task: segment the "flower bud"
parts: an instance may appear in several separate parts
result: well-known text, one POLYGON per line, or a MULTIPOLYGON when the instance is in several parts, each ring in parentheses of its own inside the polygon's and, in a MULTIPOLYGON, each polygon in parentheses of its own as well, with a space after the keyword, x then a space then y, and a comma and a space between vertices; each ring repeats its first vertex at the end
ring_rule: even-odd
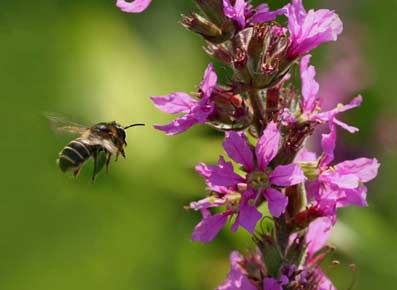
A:
POLYGON ((214 23, 219 26, 227 19, 224 14, 222 1, 218 0, 193 0, 196 4, 207 17, 209 19, 214 23))
POLYGON ((208 46, 204 48, 205 52, 209 55, 214 57, 221 61, 223 63, 227 65, 231 65, 232 63, 233 57, 231 53, 225 44, 213 45, 215 44, 209 43, 208 42, 208 46))
POLYGON ((223 8, 221 1, 201 1, 197 0, 196 2, 203 12, 204 12, 204 16, 194 12, 189 16, 182 15, 182 21, 181 23, 185 28, 201 35, 208 41, 216 44, 224 42, 229 39, 235 34, 237 27, 235 23, 224 15, 223 8))
POLYGON ((192 13, 192 16, 190 17, 183 15, 182 16, 182 23, 181 23, 185 28, 201 35, 205 38, 208 39, 213 39, 221 36, 222 34, 222 30, 217 26, 216 25, 205 18, 196 13, 192 13))

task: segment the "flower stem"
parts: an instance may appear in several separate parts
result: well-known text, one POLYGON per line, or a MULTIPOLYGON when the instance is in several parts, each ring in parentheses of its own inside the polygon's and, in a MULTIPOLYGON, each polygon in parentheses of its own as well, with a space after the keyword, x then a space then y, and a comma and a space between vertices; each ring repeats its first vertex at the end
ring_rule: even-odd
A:
POLYGON ((264 103, 259 93, 259 89, 251 89, 248 91, 248 95, 253 109, 255 126, 258 136, 261 136, 265 127, 266 123, 265 118, 266 111, 264 105, 264 103))
POLYGON ((288 247, 289 239, 291 232, 290 228, 286 222, 285 216, 283 215, 278 218, 274 218, 275 226, 275 230, 276 240, 283 258, 285 257, 287 248, 288 247))

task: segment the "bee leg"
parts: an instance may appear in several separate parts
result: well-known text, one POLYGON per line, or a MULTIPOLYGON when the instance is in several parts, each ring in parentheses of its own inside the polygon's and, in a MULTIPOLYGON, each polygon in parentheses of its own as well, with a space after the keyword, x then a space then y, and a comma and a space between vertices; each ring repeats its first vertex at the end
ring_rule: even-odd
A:
POLYGON ((119 153, 120 152, 117 152, 115 160, 117 162, 118 161, 119 153))
POLYGON ((122 151, 120 151, 123 158, 127 157, 126 156, 125 153, 123 149, 120 150, 122 151))
POLYGON ((96 178, 97 170, 97 160, 98 154, 97 156, 97 151, 94 150, 92 154, 92 156, 94 160, 94 165, 92 179, 92 183, 94 183, 96 178))
POLYGON ((112 154, 109 152, 108 151, 108 155, 106 161, 106 173, 108 173, 110 161, 111 161, 112 154))
POLYGON ((78 176, 80 172, 80 168, 78 168, 74 170, 73 173, 74 177, 77 178, 77 176, 78 176))

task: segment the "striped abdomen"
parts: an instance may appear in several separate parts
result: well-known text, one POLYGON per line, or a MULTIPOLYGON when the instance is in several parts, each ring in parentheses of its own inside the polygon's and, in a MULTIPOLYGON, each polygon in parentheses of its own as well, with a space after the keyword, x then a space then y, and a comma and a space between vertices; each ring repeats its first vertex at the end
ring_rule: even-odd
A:
POLYGON ((93 147, 84 143, 79 139, 77 139, 70 142, 62 151, 59 156, 58 162, 59 166, 63 172, 68 171, 78 171, 85 161, 91 156, 93 147))

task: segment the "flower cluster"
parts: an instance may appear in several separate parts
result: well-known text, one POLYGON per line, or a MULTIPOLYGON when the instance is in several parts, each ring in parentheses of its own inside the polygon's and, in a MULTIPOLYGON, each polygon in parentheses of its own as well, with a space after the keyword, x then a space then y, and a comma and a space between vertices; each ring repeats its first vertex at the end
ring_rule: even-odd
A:
MULTIPOLYGON (((189 94, 177 92, 164 96, 153 96, 152 100, 158 109, 169 114, 180 114, 170 124, 154 126, 169 135, 179 134, 198 124, 204 124, 224 133, 223 147, 228 157, 220 156, 217 165, 197 164, 196 171, 204 178, 209 194, 202 199, 191 203, 190 208, 201 213, 202 218, 193 231, 192 240, 209 243, 231 221, 231 231, 236 231, 240 226, 250 233, 255 243, 255 249, 244 255, 234 251, 231 255, 231 270, 226 280, 218 289, 269 290, 292 289, 336 289, 320 269, 319 264, 328 251, 324 246, 336 221, 338 208, 350 206, 366 206, 367 183, 376 177, 379 166, 377 159, 361 158, 346 161, 333 165, 338 126, 354 134, 358 129, 339 120, 339 114, 360 106, 363 97, 359 96, 346 105, 339 104, 332 110, 323 110, 314 66, 310 65, 311 51, 323 43, 337 40, 343 29, 342 22, 334 12, 326 9, 306 11, 301 0, 295 0, 273 12, 265 2, 256 7, 243 0, 194 0, 201 12, 182 16, 182 26, 203 37, 207 44, 205 51, 231 70, 232 76, 227 82, 220 83, 213 65, 209 64, 205 71, 197 93, 189 94), (304 148, 315 128, 326 125, 330 133, 322 135, 322 153, 318 157, 304 148), (266 217, 271 217, 271 229, 264 230, 257 224, 266 217), (301 89, 296 88, 291 72, 299 69, 301 89)), ((150 0, 135 0, 131 4, 121 0, 116 3, 124 12, 141 12, 150 4, 150 0)))

